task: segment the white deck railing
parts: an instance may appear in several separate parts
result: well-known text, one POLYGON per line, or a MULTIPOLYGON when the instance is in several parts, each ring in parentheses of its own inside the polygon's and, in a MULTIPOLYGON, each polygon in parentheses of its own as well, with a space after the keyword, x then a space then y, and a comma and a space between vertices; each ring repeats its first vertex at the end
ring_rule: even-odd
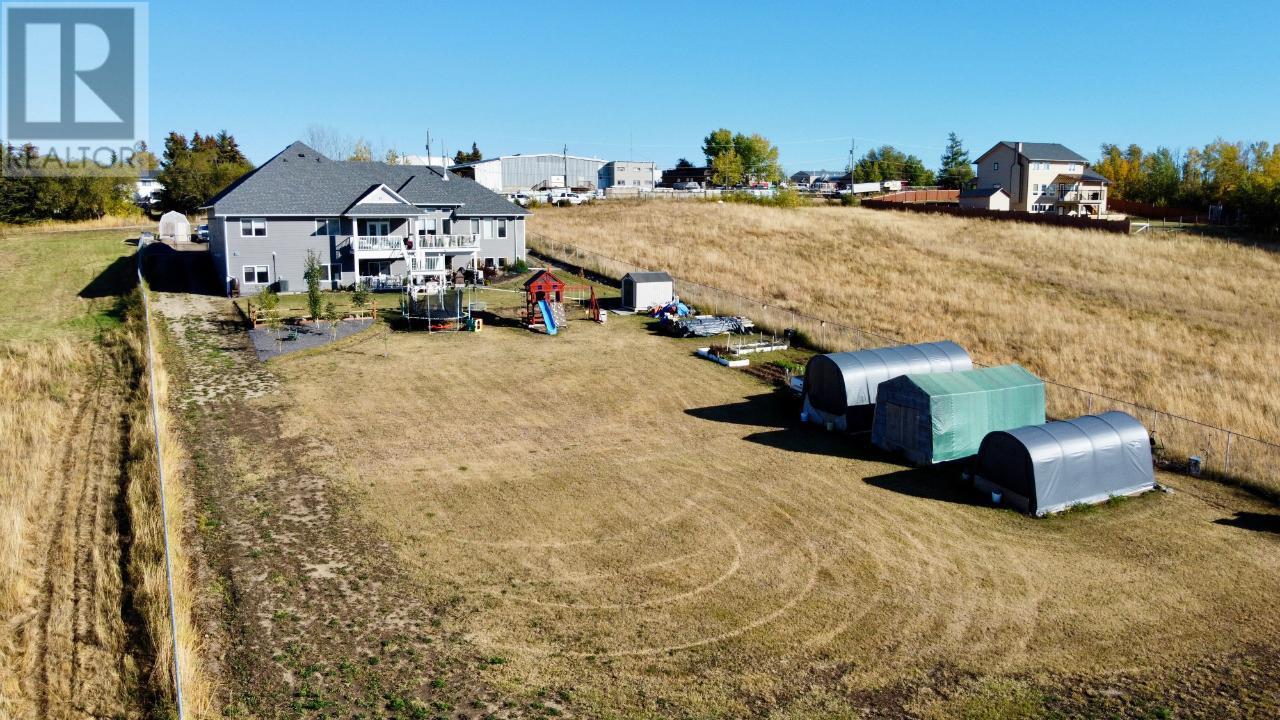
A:
POLYGON ((387 235, 385 236, 358 236, 356 239, 356 247, 360 250, 368 250, 395 251, 403 248, 403 236, 387 235))
POLYGON ((478 237, 474 235, 425 235, 415 238, 415 245, 427 249, 469 249, 478 247, 479 241, 478 237))

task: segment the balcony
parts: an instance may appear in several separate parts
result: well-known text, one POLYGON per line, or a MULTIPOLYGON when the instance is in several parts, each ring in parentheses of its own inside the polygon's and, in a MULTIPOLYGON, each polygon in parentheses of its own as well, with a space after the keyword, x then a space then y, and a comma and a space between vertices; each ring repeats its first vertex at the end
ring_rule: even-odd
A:
POLYGON ((474 235, 420 235, 415 238, 415 246, 425 249, 464 250, 472 250, 479 247, 479 238, 474 235))
POLYGON ((1057 199, 1059 203, 1066 204, 1101 204, 1103 195, 1103 191, 1087 189, 1088 190, 1069 191, 1061 193, 1057 199))
POLYGON ((404 248, 403 236, 389 235, 379 235, 377 236, 357 236, 355 239, 355 245, 358 251, 400 251, 404 248))

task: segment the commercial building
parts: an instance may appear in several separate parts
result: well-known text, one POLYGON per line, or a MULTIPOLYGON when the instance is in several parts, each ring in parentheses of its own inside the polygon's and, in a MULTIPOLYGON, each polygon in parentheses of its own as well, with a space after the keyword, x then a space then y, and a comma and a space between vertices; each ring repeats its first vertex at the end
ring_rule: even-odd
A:
POLYGON ((471 179, 495 193, 511 193, 529 190, 567 189, 585 191, 601 188, 601 172, 607 162, 603 159, 561 154, 540 154, 500 156, 451 166, 450 171, 462 177, 471 179))

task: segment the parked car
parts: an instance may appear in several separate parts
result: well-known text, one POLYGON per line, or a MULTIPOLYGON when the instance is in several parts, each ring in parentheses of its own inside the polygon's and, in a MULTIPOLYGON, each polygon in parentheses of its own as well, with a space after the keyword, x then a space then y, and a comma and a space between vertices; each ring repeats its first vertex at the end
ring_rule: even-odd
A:
POLYGON ((564 193, 554 197, 555 204, 563 206, 568 205, 579 205, 583 203, 583 199, 579 194, 570 192, 571 193, 564 193))
POLYGON ((514 193, 508 196, 508 199, 515 204, 525 208, 530 204, 535 201, 534 197, 524 192, 517 192, 519 193, 514 193))
POLYGON ((690 181, 680 182, 674 184, 673 188, 676 190, 698 190, 702 189, 698 182, 690 181))
POLYGON ((196 234, 197 242, 209 242, 209 227, 207 223, 205 223, 198 226, 196 234))

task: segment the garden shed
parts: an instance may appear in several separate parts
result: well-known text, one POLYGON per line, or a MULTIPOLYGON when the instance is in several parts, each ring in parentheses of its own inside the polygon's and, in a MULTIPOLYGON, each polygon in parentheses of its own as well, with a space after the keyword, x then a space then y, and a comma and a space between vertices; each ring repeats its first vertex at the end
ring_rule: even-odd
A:
POLYGON ((818 355, 812 357, 806 366, 802 420, 843 430, 866 431, 871 428, 878 387, 882 382, 903 375, 961 371, 973 368, 969 354, 955 342, 945 341, 818 355))
POLYGON ((621 304, 623 308, 642 309, 668 305, 674 296, 673 278, 666 272, 630 272, 623 276, 621 282, 621 304))
POLYGON ((984 492, 1001 492, 1001 501, 1037 517, 1064 510, 1074 505, 1104 502, 1114 496, 1132 495, 1154 489, 1155 481, 1149 434, 1138 420, 1124 412, 1113 411, 1100 414, 989 433, 982 441, 973 469, 975 485, 984 492))
POLYGON ((190 240, 191 234, 190 224, 185 215, 177 211, 169 211, 162 216, 159 223, 159 235, 161 240, 168 239, 178 242, 185 242, 190 240))
POLYGON ((964 458, 976 454, 983 439, 989 432, 1045 423, 1045 393, 1043 381, 1018 365, 1009 365, 948 373, 908 374, 886 381, 879 386, 872 429, 872 442, 883 449, 902 452, 912 464, 925 465, 964 458))

